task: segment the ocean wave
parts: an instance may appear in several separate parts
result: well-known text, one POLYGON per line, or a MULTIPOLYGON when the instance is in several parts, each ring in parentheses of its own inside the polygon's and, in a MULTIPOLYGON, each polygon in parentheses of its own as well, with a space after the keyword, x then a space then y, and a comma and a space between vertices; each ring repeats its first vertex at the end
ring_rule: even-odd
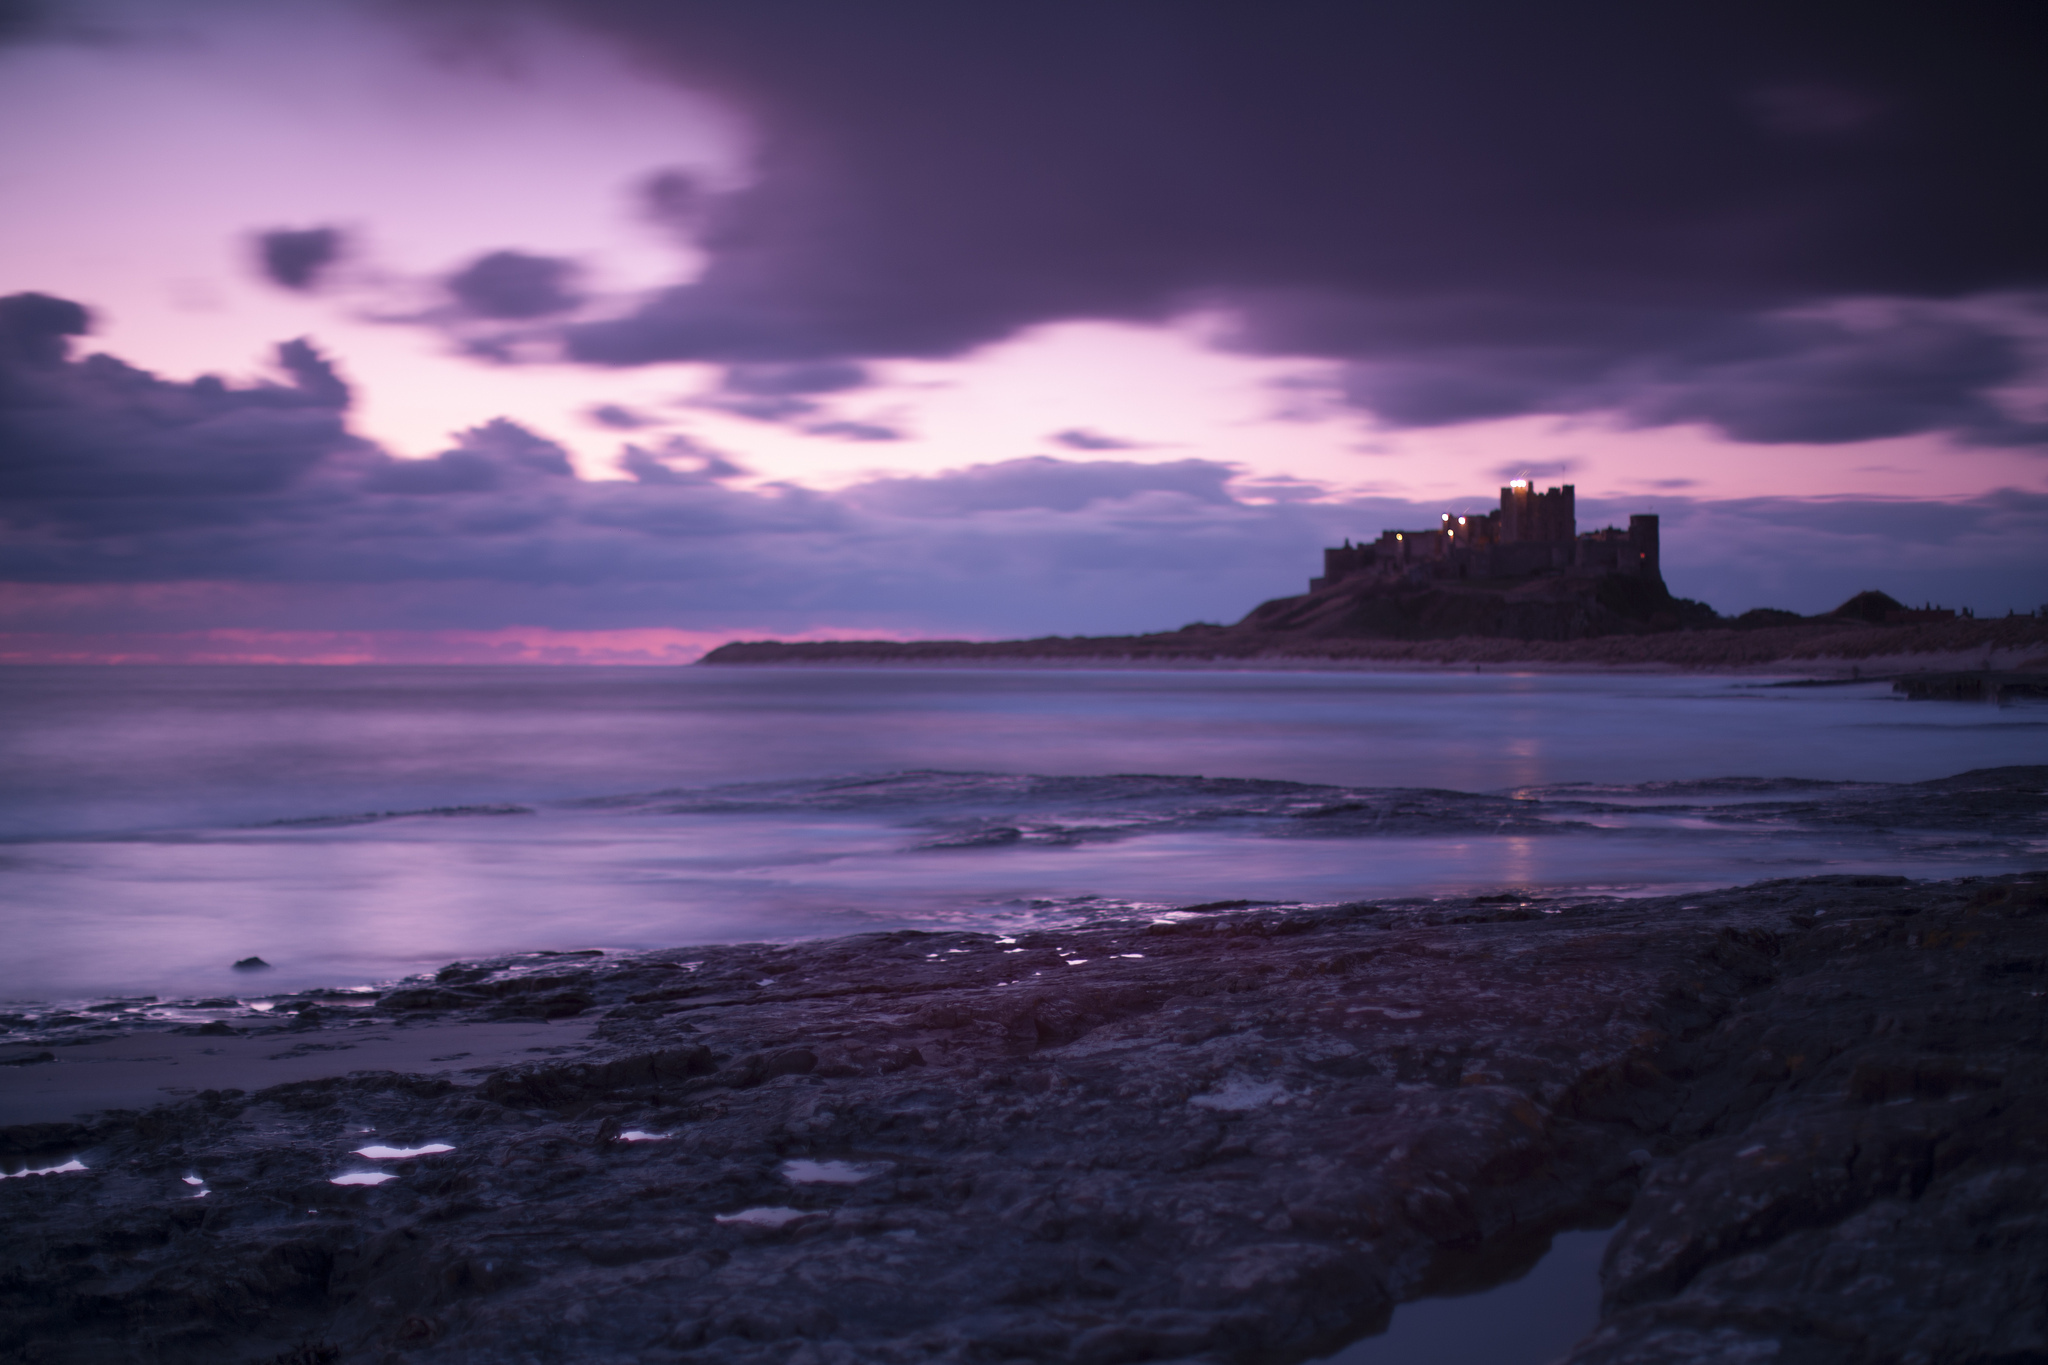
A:
POLYGON ((649 817, 744 815, 865 815, 884 818, 913 834, 912 850, 935 852, 1105 843, 1167 833, 1207 832, 1278 838, 1340 839, 1584 834, 1621 829, 1710 836, 1716 831, 1779 829, 1887 834, 1968 834, 1968 842, 2002 843, 2048 837, 2048 766, 2014 766, 1907 784, 1743 777, 1633 784, 1571 783, 1485 794, 1434 788, 1351 787, 1267 780, 1145 774, 1067 776, 914 770, 877 775, 659 791, 572 803, 576 809, 649 817))

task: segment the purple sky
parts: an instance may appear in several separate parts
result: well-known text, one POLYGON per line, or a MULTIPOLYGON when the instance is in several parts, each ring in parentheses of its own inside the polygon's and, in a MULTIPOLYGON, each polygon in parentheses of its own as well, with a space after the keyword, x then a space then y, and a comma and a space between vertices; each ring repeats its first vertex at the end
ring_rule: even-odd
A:
POLYGON ((1487 506, 1509 476, 1577 483, 1583 524, 1659 511, 1672 589, 1732 612, 1764 604, 1819 611, 1866 587, 1998 613, 2048 602, 2048 26, 2036 4, 1958 4, 1895 19, 1866 7, 1085 2, 369 0, 0 1, 0 519, 0 658, 680 658, 725 637, 1110 633, 1234 619, 1264 598, 1302 590, 1324 544, 1487 506))

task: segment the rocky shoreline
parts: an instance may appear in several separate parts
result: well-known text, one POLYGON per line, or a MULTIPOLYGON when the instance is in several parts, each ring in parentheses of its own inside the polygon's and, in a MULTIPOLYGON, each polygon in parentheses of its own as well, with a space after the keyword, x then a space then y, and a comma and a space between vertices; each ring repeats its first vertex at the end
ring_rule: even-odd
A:
POLYGON ((461 1072, 363 1071, 0 1132, 9 1168, 52 1172, 0 1180, 0 1352, 22 1362, 740 1362, 1304 1361, 1380 1328, 1393 1304, 1514 1272, 1559 1230, 1623 1220, 1605 1266, 1603 1324, 1570 1358, 1579 1365, 1690 1361, 2019 1361, 2048 1353, 2048 873, 1946 882, 1821 876, 1675 898, 1546 902, 1512 897, 1301 908, 1230 905, 1019 936, 906 933, 605 958, 552 955, 455 965, 347 1011, 305 999, 258 1026, 301 1048, 551 1018, 595 1023, 578 1051, 461 1072))

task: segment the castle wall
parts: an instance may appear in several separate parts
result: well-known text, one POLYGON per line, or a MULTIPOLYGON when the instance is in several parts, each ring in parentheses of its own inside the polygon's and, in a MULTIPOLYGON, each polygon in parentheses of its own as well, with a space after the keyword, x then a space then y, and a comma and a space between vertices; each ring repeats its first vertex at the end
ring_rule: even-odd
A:
POLYGON ((1568 567, 1572 562, 1572 542, 1520 541, 1495 545, 1486 554, 1488 565, 1484 576, 1499 578, 1524 577, 1534 574, 1568 567))
POLYGON ((1539 492, 1523 480, 1501 490, 1501 509, 1483 516, 1443 517, 1440 528, 1417 531, 1385 530, 1374 543, 1324 549, 1324 575, 1309 582, 1312 593, 1352 577, 1367 576, 1388 581, 1474 578, 1509 579, 1552 573, 1593 575, 1626 574, 1661 580, 1659 517, 1652 515, 1631 515, 1627 531, 1612 526, 1578 535, 1575 517, 1575 487, 1569 484, 1539 492))

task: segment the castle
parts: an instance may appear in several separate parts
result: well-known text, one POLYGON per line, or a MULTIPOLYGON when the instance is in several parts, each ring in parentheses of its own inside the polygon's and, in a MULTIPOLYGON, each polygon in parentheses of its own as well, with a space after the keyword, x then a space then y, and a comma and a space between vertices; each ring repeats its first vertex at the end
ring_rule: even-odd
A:
POLYGON ((1575 488, 1569 484, 1538 493, 1528 480, 1517 480, 1500 490, 1500 508, 1480 516, 1442 515, 1440 526, 1426 530, 1387 530, 1374 543, 1325 549, 1323 576, 1310 580, 1310 593, 1352 579, 1422 584, 1442 579, 1507 580, 1552 574, 1589 579, 1621 574, 1662 585, 1659 557, 1659 518, 1655 515, 1631 515, 1627 531, 1612 527, 1580 534, 1576 531, 1575 488))

